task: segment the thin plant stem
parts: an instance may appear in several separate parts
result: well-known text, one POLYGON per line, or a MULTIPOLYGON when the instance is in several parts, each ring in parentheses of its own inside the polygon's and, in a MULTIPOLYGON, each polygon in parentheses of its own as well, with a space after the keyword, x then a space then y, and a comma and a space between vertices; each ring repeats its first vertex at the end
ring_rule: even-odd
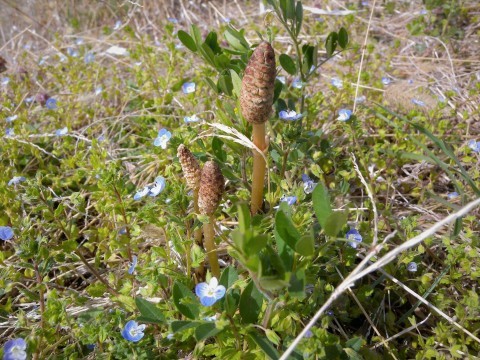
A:
POLYGON ((209 223, 204 223, 203 227, 204 237, 204 244, 207 254, 209 261, 212 274, 219 280, 220 274, 220 268, 218 260, 214 238, 215 235, 213 223, 215 222, 213 216, 209 216, 209 223))
MULTIPOLYGON (((255 214, 261 209, 263 201, 263 195, 264 183, 266 168, 266 163, 264 157, 258 151, 254 150, 253 153, 253 167, 252 182, 251 205, 251 213, 255 214)), ((267 147, 265 139, 265 124, 264 123, 260 124, 253 124, 253 142, 258 149, 265 151, 267 147)))

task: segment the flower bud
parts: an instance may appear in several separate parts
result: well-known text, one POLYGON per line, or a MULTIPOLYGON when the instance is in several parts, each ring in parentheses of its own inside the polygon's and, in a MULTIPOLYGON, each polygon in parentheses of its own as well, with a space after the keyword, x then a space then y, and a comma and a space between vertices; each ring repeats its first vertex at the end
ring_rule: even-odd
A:
POLYGON ((179 159, 187 184, 191 189, 196 190, 200 187, 200 182, 201 170, 197 160, 190 151, 185 145, 181 144, 177 150, 177 155, 179 159))
POLYGON ((224 182, 225 182, 219 166, 213 161, 207 161, 204 166, 201 173, 201 178, 199 191, 198 204, 200 212, 205 215, 212 215, 215 211, 219 204, 225 187, 224 182))
POLYGON ((267 42, 261 42, 254 51, 248 63, 243 77, 240 98, 240 105, 242 114, 249 123, 260 124, 266 122, 271 114, 274 94, 274 86, 276 73, 275 54, 271 45, 267 42))

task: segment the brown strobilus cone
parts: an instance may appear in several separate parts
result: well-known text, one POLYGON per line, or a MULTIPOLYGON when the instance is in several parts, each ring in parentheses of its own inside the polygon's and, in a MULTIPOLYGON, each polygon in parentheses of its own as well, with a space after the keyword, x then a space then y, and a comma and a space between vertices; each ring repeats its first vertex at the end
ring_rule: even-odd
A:
MULTIPOLYGON (((268 142, 266 136, 265 124, 269 117, 272 111, 274 92, 274 86, 276 74, 275 53, 270 43, 266 42, 261 42, 254 51, 247 65, 242 82, 240 101, 240 106, 243 117, 253 125, 253 142, 259 150, 265 153, 268 151, 268 142)), ((255 150, 253 152, 253 168, 252 183, 251 206, 251 213, 254 214, 261 209, 263 201, 263 193, 266 168, 266 163, 262 154, 255 150)))
POLYGON ((224 191, 225 181, 218 164, 212 161, 207 161, 204 166, 201 173, 201 178, 198 199, 198 205, 201 214, 209 216, 209 222, 203 225, 204 244, 210 264, 212 274, 219 279, 220 275, 220 270, 214 237, 215 237, 214 224, 214 213, 218 206, 224 191))
MULTIPOLYGON (((194 209, 195 213, 199 213, 198 200, 198 195, 200 186, 201 170, 200 166, 197 160, 190 151, 185 145, 181 144, 177 150, 177 155, 179 159, 186 182, 188 186, 193 192, 193 197, 194 209)), ((201 229, 197 229, 194 234, 196 242, 201 245, 202 243, 202 233, 201 229)))

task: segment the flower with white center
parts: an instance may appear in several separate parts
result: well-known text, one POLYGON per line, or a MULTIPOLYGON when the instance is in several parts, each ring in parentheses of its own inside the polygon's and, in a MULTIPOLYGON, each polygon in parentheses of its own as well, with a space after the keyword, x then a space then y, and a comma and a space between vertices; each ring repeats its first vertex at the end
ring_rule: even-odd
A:
POLYGON ((75 49, 71 47, 68 47, 67 50, 67 54, 71 57, 77 57, 79 54, 78 50, 75 49))
POLYGON ((166 184, 165 178, 161 176, 160 176, 156 178, 155 181, 154 185, 149 188, 149 196, 154 197, 161 193, 165 188, 166 184))
POLYGON ((357 103, 364 103, 366 100, 366 96, 364 95, 357 97, 356 100, 357 103))
POLYGON ((363 241, 363 239, 358 230, 354 229, 350 229, 346 234, 346 237, 348 241, 349 239, 349 244, 352 248, 356 249, 358 244, 359 243, 363 241))
POLYGON ((304 84, 299 78, 295 78, 293 82, 292 83, 292 87, 296 88, 297 89, 302 89, 304 85, 304 84))
POLYGON ((197 122, 201 120, 201 119, 195 114, 190 117, 186 116, 184 118, 184 122, 187 123, 192 123, 197 122))
POLYGON ((126 323, 126 324, 124 328, 121 332, 121 334, 125 339, 129 341, 136 342, 140 341, 144 336, 144 331, 146 327, 146 325, 145 324, 139 325, 136 321, 132 320, 131 320, 126 323))
POLYGON ((112 55, 124 56, 128 56, 129 54, 128 50, 125 48, 114 45, 115 46, 112 46, 106 50, 106 53, 112 55))
POLYGON ((338 115, 337 120, 344 122, 349 120, 352 114, 352 111, 347 109, 342 109, 340 110, 338 115))
POLYGON ((122 26, 122 21, 118 20, 117 20, 114 25, 113 30, 117 30, 121 28, 120 27, 122 26))
POLYGON ((85 64, 89 64, 94 62, 95 59, 95 55, 91 52, 89 52, 85 55, 84 60, 85 64))
POLYGON ((103 92, 103 88, 102 86, 98 86, 95 90, 95 95, 98 95, 102 93, 103 92))
POLYGON ((10 83, 10 78, 8 77, 3 77, 0 82, 1 84, 1 85, 5 86, 8 85, 9 81, 10 83))
POLYGON ((61 129, 57 129, 55 132, 55 135, 61 137, 59 136, 63 136, 67 134, 68 132, 68 127, 65 127, 61 129))
POLYGON ((11 116, 10 116, 6 118, 6 122, 12 122, 18 118, 18 115, 13 115, 11 116))
POLYGON ((171 139, 172 135, 169 131, 163 128, 161 129, 160 129, 156 138, 154 141, 154 146, 159 146, 163 149, 166 149, 168 141, 171 139))
POLYGON ((193 82, 187 82, 182 85, 182 90, 184 94, 189 94, 195 92, 196 88, 196 84, 193 82))
POLYGON ((166 19, 168 20, 168 21, 174 24, 178 24, 178 19, 170 17, 166 19))
POLYGON ((4 346, 4 354, 3 359, 6 360, 24 360, 28 357, 26 351, 27 345, 24 339, 20 338, 16 338, 18 339, 13 339, 6 342, 4 346))
POLYGON ((21 182, 26 181, 26 178, 22 176, 16 176, 9 180, 8 185, 8 186, 12 185, 16 185, 20 183, 21 182))
POLYGON ((331 80, 331 84, 335 87, 339 89, 343 88, 343 81, 341 79, 337 78, 332 78, 331 80))
POLYGON ((391 83, 391 79, 388 77, 382 77, 382 81, 381 79, 383 85, 389 85, 391 83))
POLYGON ((480 152, 480 142, 478 142, 475 140, 471 140, 468 142, 468 146, 472 151, 476 152, 480 152))
POLYGON ((11 137, 15 135, 14 132, 13 128, 7 128, 5 131, 5 136, 7 137, 11 137))
POLYGON ((458 197, 459 196, 458 192, 452 192, 448 194, 447 193, 447 198, 450 199, 454 199, 458 197))
POLYGON ((304 191, 306 194, 309 194, 313 192, 317 184, 312 180, 311 180, 307 174, 302 174, 302 179, 303 183, 304 191))
POLYGON ((286 202, 289 206, 294 205, 297 201, 297 197, 295 196, 282 196, 282 199, 281 197, 280 202, 286 202))
POLYGON ((53 110, 57 109, 57 100, 54 98, 51 97, 47 99, 45 105, 47 109, 53 110))
POLYGON ((133 274, 137 265, 138 261, 138 259, 136 255, 133 255, 132 258, 132 263, 129 264, 128 274, 129 273, 131 275, 133 274))
POLYGON ((418 268, 416 263, 414 262, 410 262, 407 266, 407 271, 412 272, 416 272, 418 268))
POLYGON ((196 285, 195 290, 196 295, 198 296, 202 305, 207 306, 211 306, 225 295, 226 290, 223 285, 218 285, 218 281, 216 277, 212 277, 209 283, 203 282, 196 285))
POLYGON ((283 120, 292 121, 298 120, 298 119, 302 118, 303 115, 302 114, 298 114, 293 110, 286 110, 288 111, 283 110, 279 112, 279 118, 283 120))

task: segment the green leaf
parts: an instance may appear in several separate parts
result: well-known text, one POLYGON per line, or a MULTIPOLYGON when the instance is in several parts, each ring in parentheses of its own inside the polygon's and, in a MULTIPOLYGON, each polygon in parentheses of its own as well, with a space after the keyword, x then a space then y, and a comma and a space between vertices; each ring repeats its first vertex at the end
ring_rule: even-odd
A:
POLYGON ((266 234, 260 234, 255 236, 249 237, 247 239, 244 249, 245 250, 247 255, 252 255, 260 252, 267 244, 269 236, 266 234))
POLYGON ((197 26, 192 24, 191 27, 191 34, 195 42, 196 46, 197 50, 198 49, 201 47, 202 43, 202 38, 201 33, 198 27, 197 26))
POLYGON ((301 236, 291 220, 283 210, 279 209, 278 210, 275 217, 275 228, 279 235, 285 242, 288 246, 295 250, 297 241, 299 240, 301 236))
POLYGON ((171 324, 171 328, 173 333, 181 332, 182 331, 199 326, 201 323, 202 322, 192 321, 185 321, 181 320, 183 321, 173 321, 171 324))
POLYGON ((364 341, 363 339, 358 337, 354 337, 346 341, 345 346, 346 347, 350 348, 356 351, 359 351, 364 343, 364 341))
POLYGON ((182 44, 187 47, 190 51, 195 52, 197 51, 197 47, 193 38, 186 32, 182 30, 179 30, 178 33, 178 37, 182 44))
POLYGON ((156 307, 155 304, 151 303, 143 298, 137 297, 135 301, 137 307, 140 312, 141 316, 138 320, 143 322, 156 323, 165 323, 165 318, 161 310, 156 307))
POLYGON ((238 98, 240 98, 241 91, 242 81, 238 74, 232 69, 230 69, 230 73, 232 81, 233 87, 233 94, 238 98))
POLYGON ((204 43, 208 45, 210 47, 214 54, 221 54, 221 52, 222 52, 217 40, 217 35, 216 33, 212 31, 207 36, 204 43))
POLYGON ((197 318, 199 314, 199 303, 191 290, 181 283, 175 282, 173 289, 173 297, 174 303, 177 309, 185 316, 191 319, 197 318))
POLYGON ((332 212, 328 217, 325 224, 324 230, 326 235, 334 237, 337 236, 337 235, 346 223, 348 218, 347 212, 332 212))
POLYGON ((242 52, 247 52, 250 48, 248 43, 242 33, 238 31, 231 27, 228 27, 224 33, 225 38, 230 45, 235 49, 242 52))
POLYGON ((302 2, 297 0, 295 12, 296 28, 296 34, 298 35, 300 32, 303 20, 303 9, 302 2))
POLYGON ((276 79, 275 78, 274 88, 274 92, 273 103, 275 103, 279 97, 283 88, 283 84, 280 80, 276 79))
POLYGON ((263 296, 258 290, 255 285, 253 281, 250 281, 246 288, 242 292, 240 299, 239 309, 241 318, 243 323, 256 323, 262 307, 263 301, 263 296))
POLYGON ((249 228, 250 230, 251 222, 251 218, 250 209, 249 209, 247 204, 245 203, 240 203, 237 205, 238 213, 238 223, 239 223, 238 227, 242 233, 246 233, 249 228))
POLYGON ((214 92, 218 94, 219 92, 217 85, 209 78, 204 78, 207 83, 214 92))
POLYGON ((224 93, 228 95, 232 95, 233 86, 231 77, 230 76, 228 72, 227 74, 223 75, 220 76, 218 81, 218 85, 217 85, 224 93))
POLYGON ((291 275, 288 291, 290 295, 297 298, 302 299, 305 297, 305 270, 301 269, 291 275))
POLYGON ((333 54, 335 50, 337 45, 338 35, 336 32, 331 32, 327 37, 326 41, 325 42, 325 46, 327 54, 327 57, 331 57, 333 54))
POLYGON ((269 358, 275 360, 280 358, 280 354, 278 352, 268 339, 265 338, 261 336, 256 332, 252 332, 248 334, 253 340, 264 352, 269 358))
POLYGON ((338 35, 338 44, 344 49, 345 49, 349 41, 348 34, 347 30, 343 27, 339 30, 338 35))
POLYGON ((315 251, 314 244, 314 239, 312 235, 308 234, 301 237, 296 244, 295 249, 296 252, 304 256, 311 256, 313 255, 315 251))
POLYGON ((287 0, 287 5, 286 18, 291 20, 295 20, 295 0, 287 0))
POLYGON ((323 229, 325 228, 327 221, 328 217, 332 214, 332 210, 329 196, 328 191, 322 183, 318 183, 315 188, 312 194, 313 206, 315 213, 320 224, 323 229))
POLYGON ((223 141, 219 138, 215 136, 214 136, 212 140, 212 150, 217 159, 222 163, 226 161, 227 157, 225 150, 223 150, 223 141))
POLYGON ((236 312, 240 301, 240 291, 237 289, 229 289, 231 290, 227 290, 225 297, 224 306, 225 310, 229 316, 233 316, 236 312))
POLYGON ((295 75, 297 71, 296 66, 294 61, 289 55, 285 54, 281 54, 279 58, 280 63, 283 69, 288 73, 292 75, 295 75))
POLYGON ((195 337, 197 341, 201 341, 214 336, 223 330, 224 329, 220 329, 216 328, 216 326, 214 322, 208 322, 210 323, 205 323, 198 326, 195 330, 195 337))
POLYGON ((238 274, 236 268, 232 266, 230 266, 223 270, 219 282, 219 284, 225 286, 226 289, 229 289, 238 279, 238 274))
POLYGON ((286 20, 288 19, 287 14, 287 9, 288 5, 287 2, 291 0, 279 0, 280 4, 280 8, 283 16, 283 19, 286 20))

